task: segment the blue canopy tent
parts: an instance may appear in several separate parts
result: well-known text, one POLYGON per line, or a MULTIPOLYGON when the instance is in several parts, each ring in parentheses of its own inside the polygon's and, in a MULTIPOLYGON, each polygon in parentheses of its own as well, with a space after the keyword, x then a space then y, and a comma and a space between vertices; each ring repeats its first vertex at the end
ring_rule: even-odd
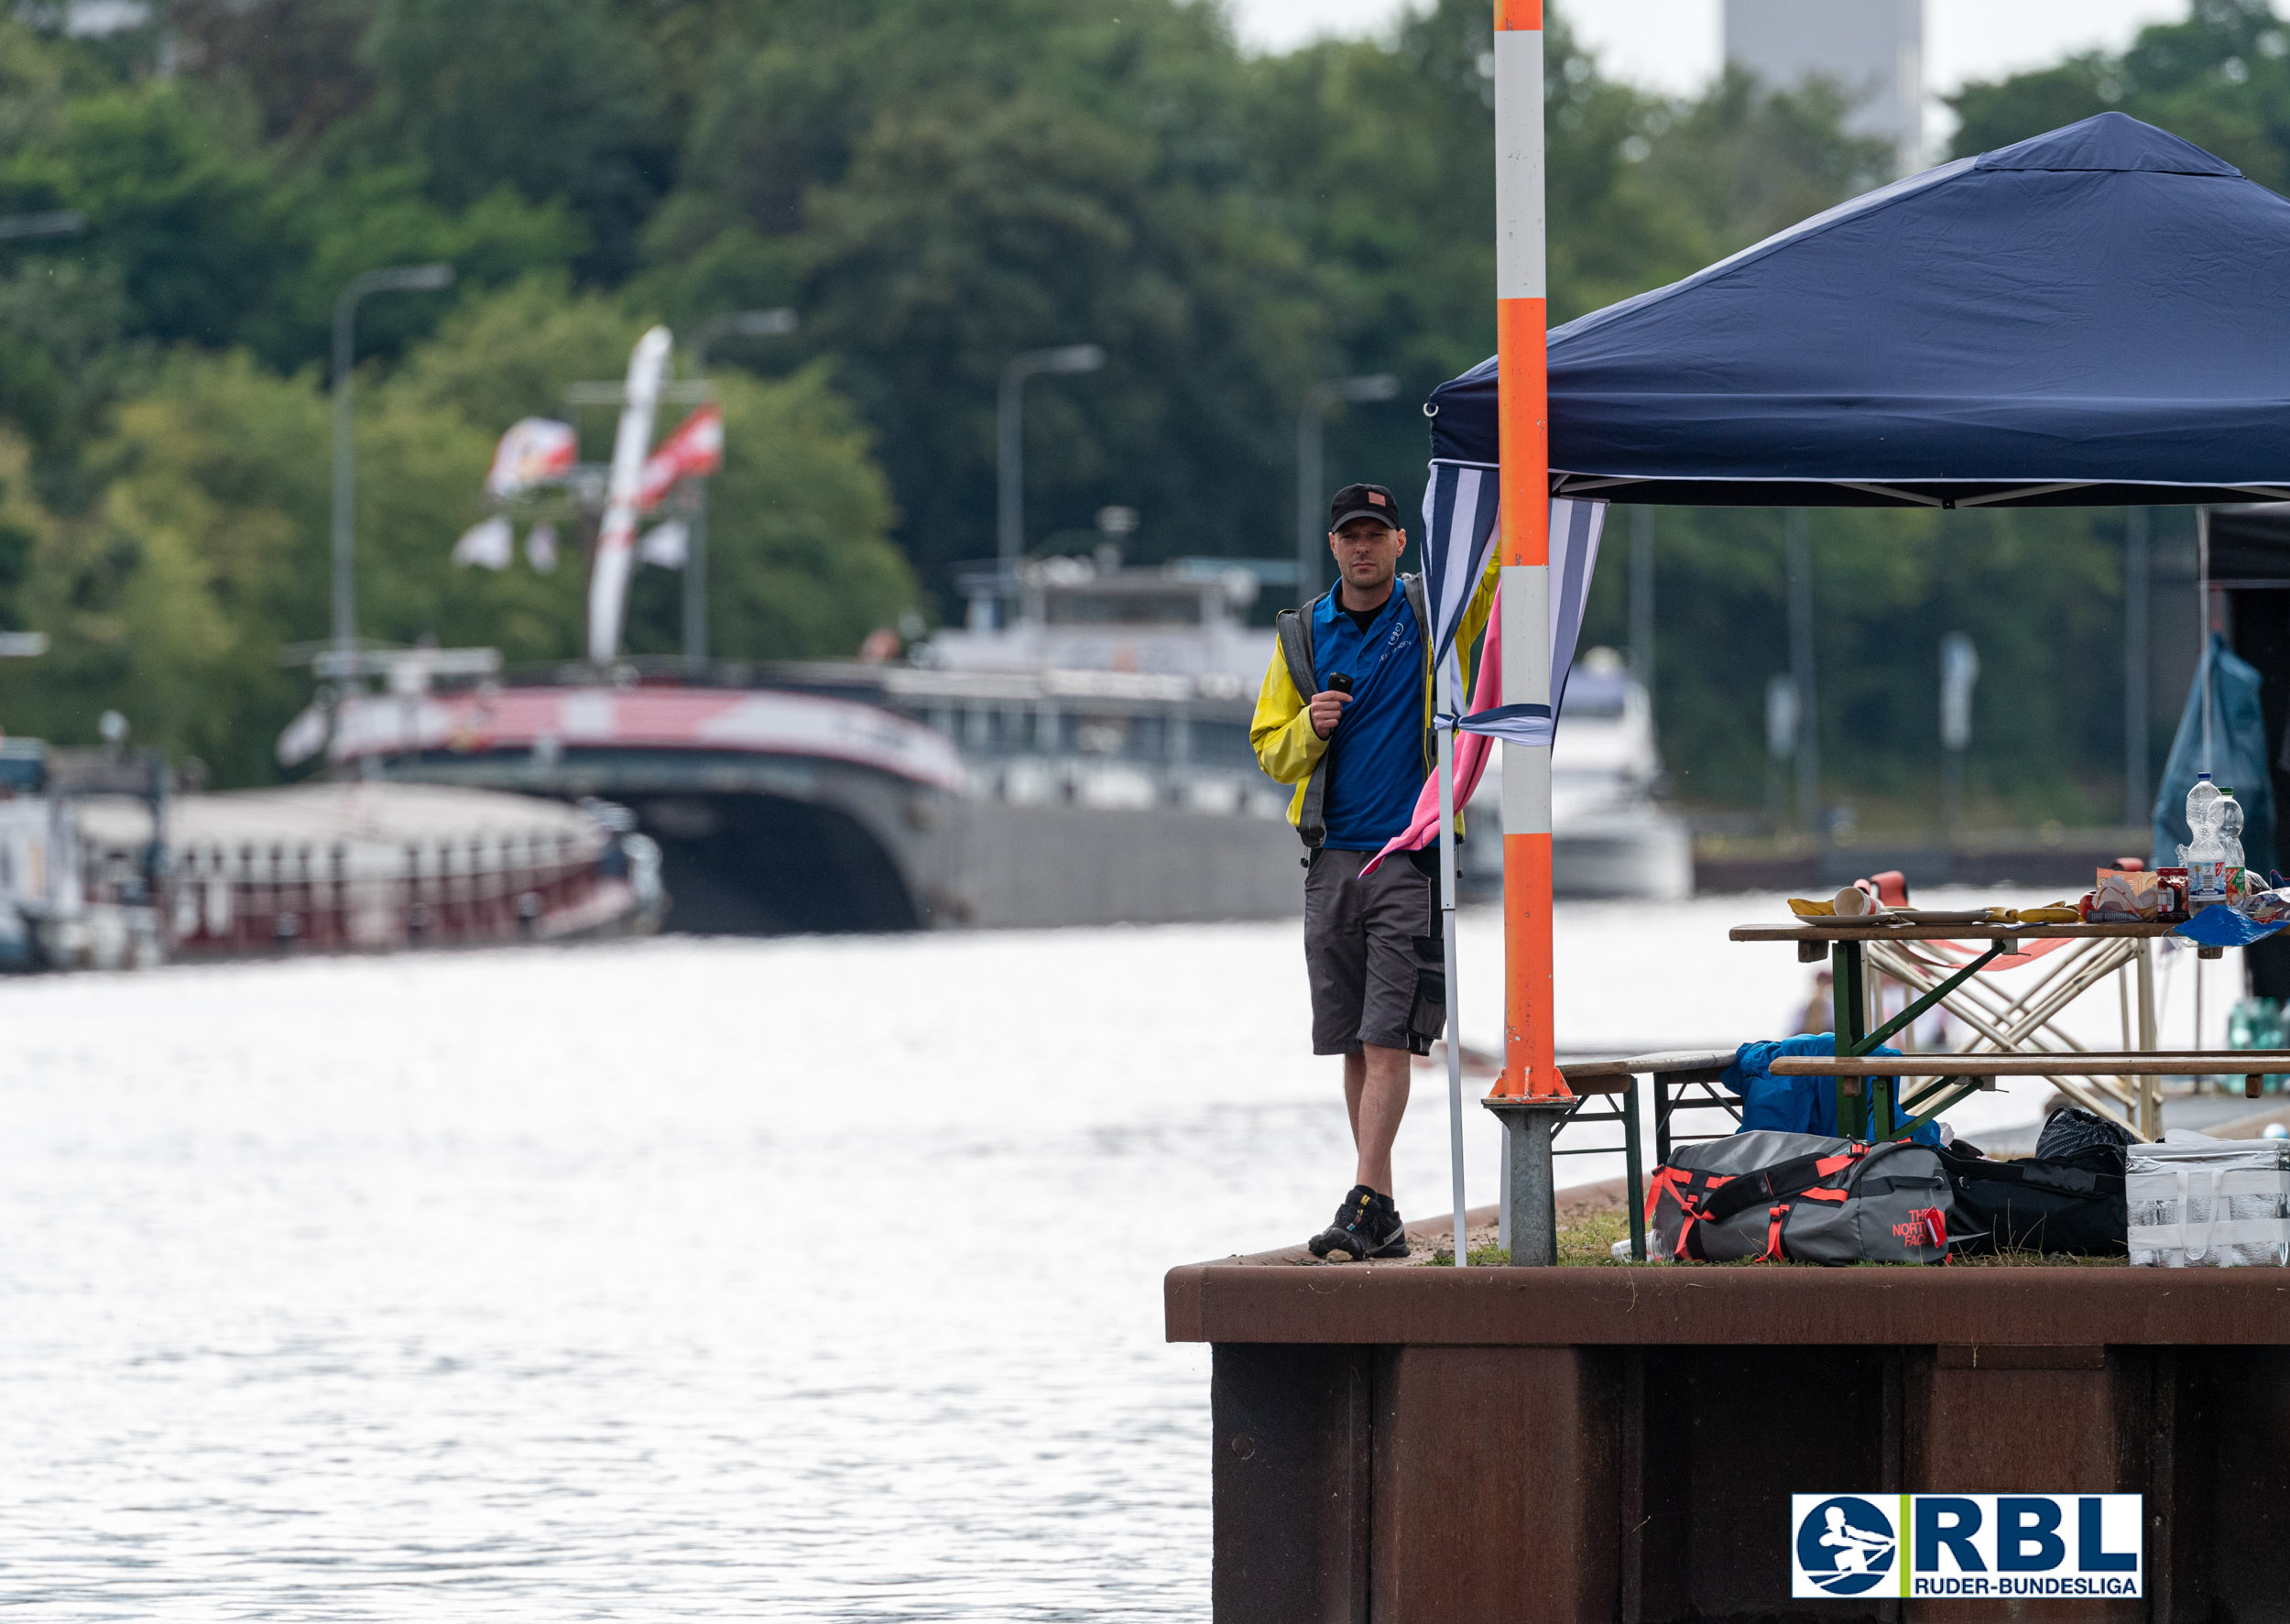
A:
MULTIPOLYGON (((1624 502, 1709 506, 1908 506, 2198 504, 2290 499, 2290 202, 2186 141, 2115 112, 1937 168, 1846 202, 1688 278, 1565 324, 1549 335, 1552 495, 1624 502)), ((1429 405, 1434 461, 1497 463, 1496 364, 1492 359, 1434 390, 1429 405)))
MULTIPOLYGON (((1690 277, 1562 325, 1547 340, 1550 496, 1556 502, 1766 507, 2138 506, 2290 501, 2290 202, 2189 142, 2115 112, 1935 169, 1839 205, 1690 277)), ((1492 358, 1434 390, 1428 403, 1434 470, 1491 469, 1500 463, 1497 361, 1492 358)), ((1492 522, 1480 508, 1426 503, 1426 552, 1472 545, 1492 522)), ((1458 726, 1525 744, 1554 722, 1543 706, 1505 705, 1461 718, 1458 726)), ((1584 547, 1553 525, 1552 576, 1595 561, 1596 522, 1584 547)), ((1550 653, 1560 670, 1572 649, 1554 638, 1550 653)))

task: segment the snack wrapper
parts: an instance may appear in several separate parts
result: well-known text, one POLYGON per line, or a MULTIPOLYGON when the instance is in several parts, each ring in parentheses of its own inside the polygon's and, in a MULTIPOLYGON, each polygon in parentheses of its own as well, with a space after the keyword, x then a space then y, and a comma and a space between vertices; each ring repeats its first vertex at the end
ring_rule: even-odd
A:
POLYGON ((2238 910, 2260 923, 2273 923, 2290 917, 2290 888, 2253 891, 2241 903, 2237 904, 2238 910))
POLYGON ((2154 922, 2163 910, 2157 875, 2151 870, 2097 869, 2092 905, 2087 916, 2093 922, 2154 922))

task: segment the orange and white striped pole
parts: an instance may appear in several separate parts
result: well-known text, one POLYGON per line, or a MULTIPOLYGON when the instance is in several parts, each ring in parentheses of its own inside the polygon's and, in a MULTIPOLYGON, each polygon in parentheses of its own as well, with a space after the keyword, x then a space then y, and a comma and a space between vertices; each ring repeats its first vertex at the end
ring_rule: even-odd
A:
MULTIPOLYGON (((1494 66, 1497 158, 1497 264, 1502 611, 1502 703, 1550 705, 1549 517, 1543 44, 1542 0, 1495 0, 1494 66)), ((1506 986, 1505 1064, 1496 1097, 1565 1098, 1569 1092, 1554 1063, 1551 747, 1503 743, 1502 796, 1506 986)))

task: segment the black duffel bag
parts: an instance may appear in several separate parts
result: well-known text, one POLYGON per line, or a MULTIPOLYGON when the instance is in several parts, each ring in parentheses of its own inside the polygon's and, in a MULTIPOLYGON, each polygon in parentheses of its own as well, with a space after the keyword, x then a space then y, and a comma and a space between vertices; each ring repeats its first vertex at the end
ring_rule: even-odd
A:
POLYGON ((1944 1150, 1938 1153, 1954 1189, 1967 1253, 2020 1250, 2088 1256, 2123 1256, 2128 1250, 2123 1150, 2119 1144, 2093 1143, 2070 1154, 2003 1161, 1944 1150))

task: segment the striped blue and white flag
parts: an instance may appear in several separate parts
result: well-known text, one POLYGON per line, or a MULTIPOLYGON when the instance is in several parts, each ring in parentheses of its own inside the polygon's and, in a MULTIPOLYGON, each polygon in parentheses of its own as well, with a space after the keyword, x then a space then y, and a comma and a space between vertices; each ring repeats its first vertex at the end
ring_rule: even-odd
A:
POLYGON ((1608 506, 1605 502, 1554 499, 1551 502, 1549 628, 1551 706, 1525 703, 1495 706, 1465 715, 1455 725, 1464 731, 1527 746, 1550 746, 1554 733, 1554 714, 1563 713, 1563 700, 1584 616, 1608 506))
POLYGON ((1493 549, 1498 527, 1499 472, 1495 465, 1434 460, 1423 498, 1423 576, 1433 624, 1434 668, 1445 669, 1453 657, 1453 646, 1464 616, 1493 549))
MULTIPOLYGON (((1454 645, 1464 616, 1495 546, 1499 527, 1499 470, 1493 464, 1434 460, 1423 500, 1423 574, 1434 627, 1435 669, 1459 672, 1454 645)), ((1595 567, 1607 507, 1604 502, 1554 499, 1550 518, 1550 643, 1554 704, 1563 700, 1595 567)), ((1552 706, 1497 706, 1464 716, 1458 725, 1466 731, 1526 744, 1550 743, 1552 706)))

